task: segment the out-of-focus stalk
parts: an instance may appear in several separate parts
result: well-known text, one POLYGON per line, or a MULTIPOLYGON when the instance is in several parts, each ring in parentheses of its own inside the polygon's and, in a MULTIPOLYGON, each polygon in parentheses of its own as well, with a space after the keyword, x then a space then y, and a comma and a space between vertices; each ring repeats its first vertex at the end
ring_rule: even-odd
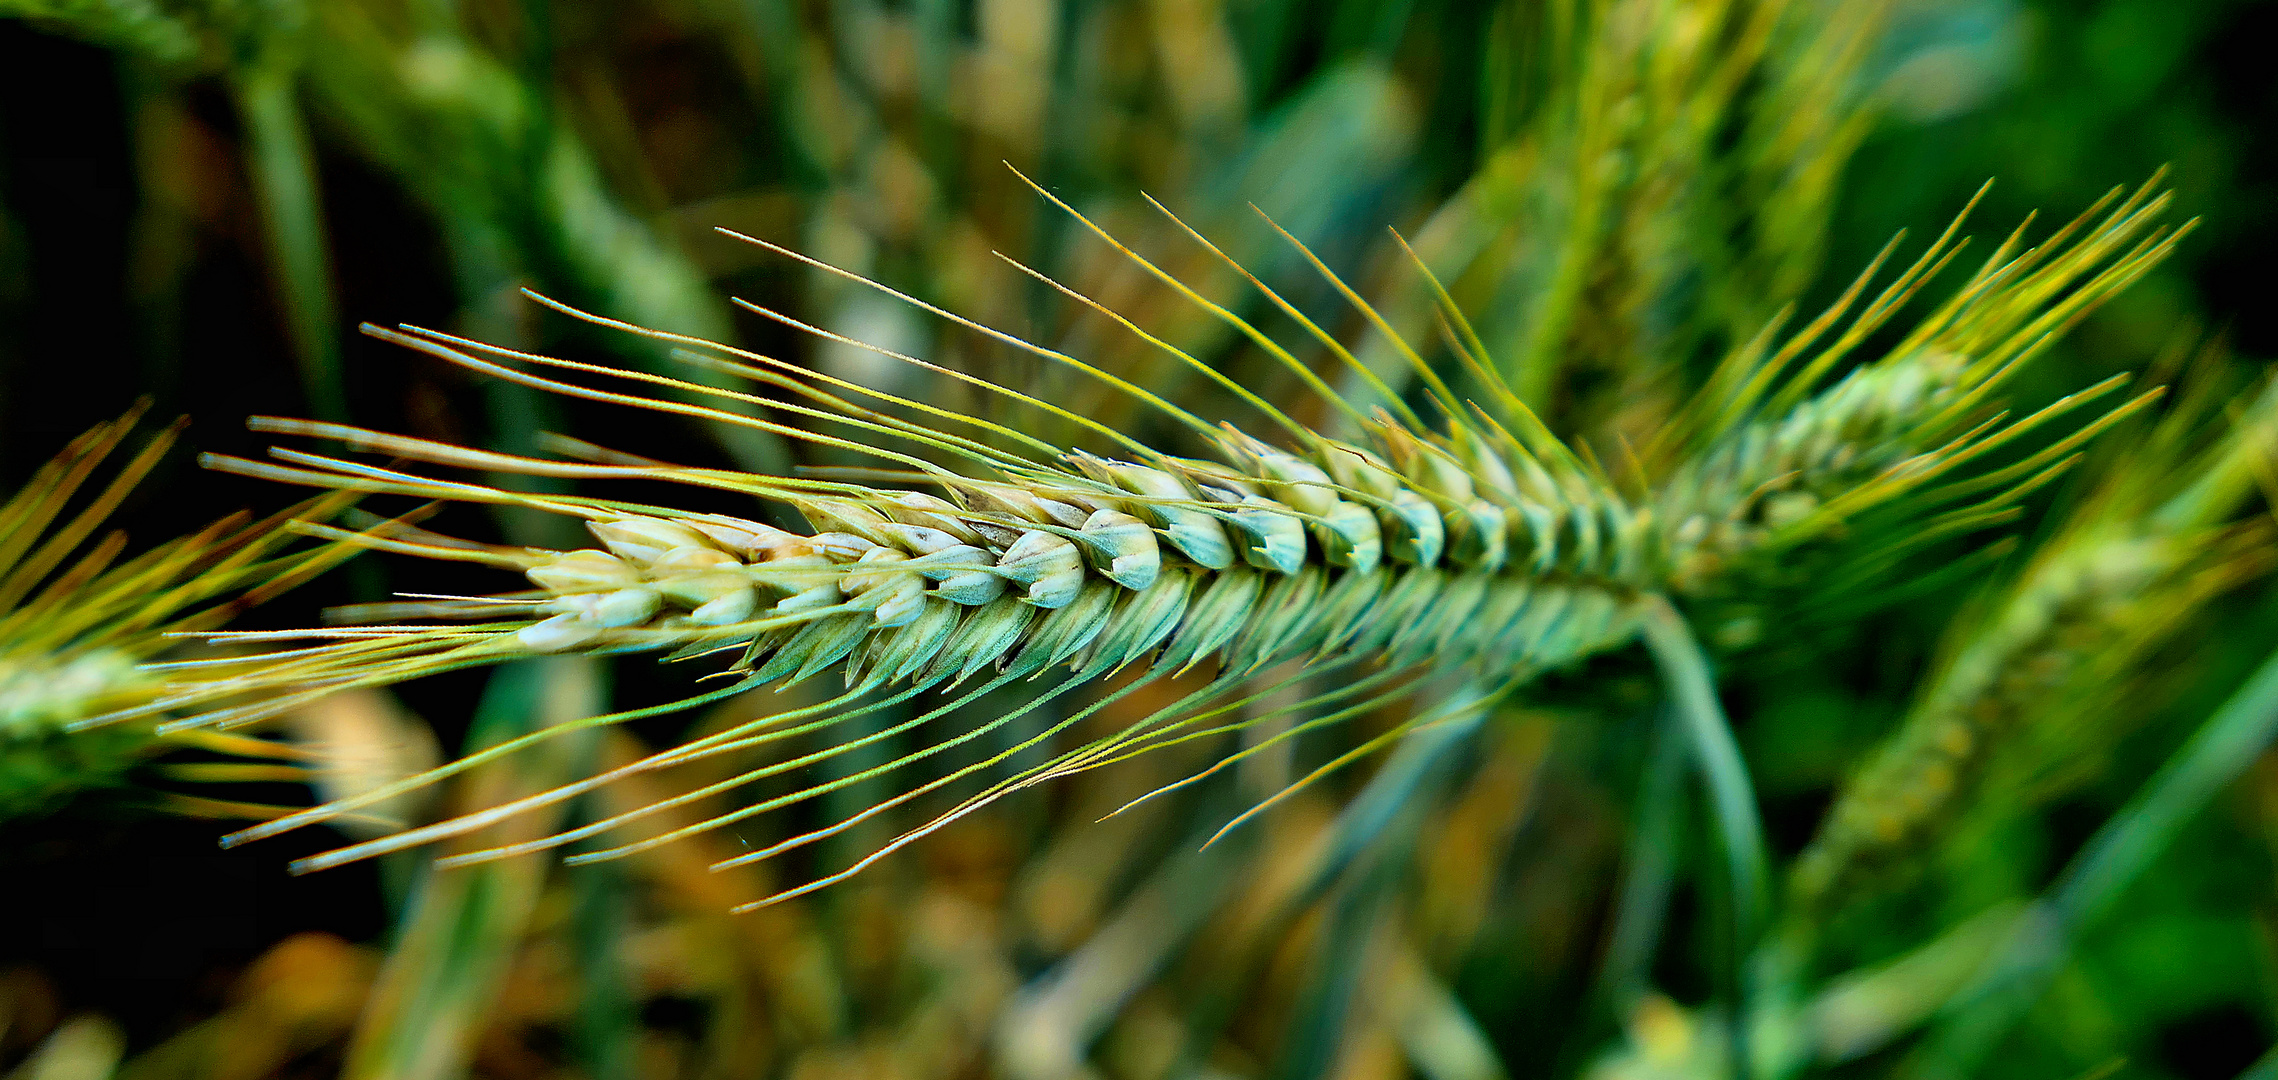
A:
POLYGON ((281 312, 311 407, 318 416, 344 420, 349 413, 342 380, 337 311, 331 273, 332 257, 323 218, 317 171, 308 132, 297 98, 297 64, 282 45, 263 50, 261 57, 229 74, 229 86, 245 127, 248 163, 259 205, 281 312))
MULTIPOLYGON (((552 859, 522 859, 446 871, 428 870, 416 890, 341 1069, 342 1080, 444 1080, 465 1075, 486 1017, 534 909, 552 859)), ((506 666, 493 677, 467 741, 470 752, 546 727, 578 720, 600 711, 605 698, 596 663, 585 658, 555 657, 506 666)), ((468 778, 467 790, 478 803, 517 797, 582 768, 598 747, 595 732, 561 742, 542 757, 477 771, 468 778)))

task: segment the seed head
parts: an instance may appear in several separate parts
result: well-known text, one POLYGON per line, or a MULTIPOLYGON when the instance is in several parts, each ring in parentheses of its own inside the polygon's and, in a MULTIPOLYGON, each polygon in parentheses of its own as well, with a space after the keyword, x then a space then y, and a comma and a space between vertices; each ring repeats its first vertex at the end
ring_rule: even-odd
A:
MULTIPOLYGON (((348 556, 355 548, 278 555, 293 515, 336 512, 347 500, 327 497, 262 522, 235 515, 121 563, 128 537, 118 531, 93 539, 111 513, 171 448, 183 425, 162 429, 120 467, 101 490, 86 496, 85 487, 125 444, 148 407, 145 403, 77 438, 0 507, 0 820, 46 812, 82 792, 109 790, 164 809, 209 816, 244 817, 274 810, 150 787, 152 759, 190 747, 240 758, 294 759, 288 747, 257 739, 160 737, 147 720, 86 730, 110 716, 159 714, 184 689, 200 681, 202 668, 177 657, 179 633, 207 628, 348 556), (143 665, 162 659, 170 662, 162 671, 143 665)), ((164 767, 176 778, 294 775, 297 766, 215 762, 164 767)))
MULTIPOLYGON (((254 427, 437 465, 597 479, 645 479, 734 491, 798 511, 808 528, 572 495, 531 495, 280 448, 277 463, 211 458, 214 467, 338 491, 518 505, 583 519, 600 547, 569 552, 483 547, 389 523, 354 534, 312 523, 306 530, 368 547, 518 570, 531 589, 430 602, 445 623, 340 628, 331 644, 246 663, 232 677, 267 696, 247 706, 194 686, 180 693, 213 709, 184 723, 221 727, 251 723, 330 692, 539 653, 653 651, 678 659, 718 655, 731 682, 680 707, 836 672, 847 689, 829 701, 752 721, 500 809, 345 848, 305 863, 320 867, 470 832, 505 814, 558 802, 621 777, 766 744, 905 703, 924 710, 891 731, 933 731, 931 744, 857 776, 874 777, 999 732, 1071 691, 1131 671, 1116 687, 1014 742, 850 819, 750 856, 771 857, 1042 746, 1141 686, 1200 670, 1202 685, 1146 716, 1003 775, 888 850, 1014 790, 1276 713, 1199 729, 1271 667, 1286 686, 1337 672, 1356 714, 1446 678, 1481 682, 1486 692, 1447 697, 1486 709, 1537 673, 1627 643, 1641 595, 1744 589, 1803 546, 1838 543, 1843 523, 1990 488, 1980 505, 2000 509, 2062 462, 2031 461, 2016 475, 1961 477, 1962 463, 2082 402, 2007 424, 1979 422, 1982 400, 2064 313, 2078 313, 2165 250, 2148 223, 2162 200, 2141 193, 2104 218, 2019 255, 2013 240, 1897 350, 1820 389, 1829 369, 1950 254, 1950 233, 1817 354, 1804 354, 1844 313, 1841 306, 1771 355, 1743 350, 1654 448, 1637 493, 1617 489, 1587 454, 1552 435, 1507 386, 1487 385, 1492 408, 1451 399, 1447 383, 1401 342, 1442 421, 1427 427, 1395 393, 1367 415, 1337 396, 1341 431, 1316 431, 1250 395, 1287 442, 1205 420, 1073 357, 902 299, 1138 396, 1178 423, 1208 456, 1179 456, 1047 402, 966 374, 956 377, 1090 429, 1102 446, 1065 449, 983 419, 920 405, 732 347, 631 327, 537 298, 555 311, 684 346, 792 396, 781 400, 518 352, 419 328, 367 332, 481 374, 564 395, 694 415, 874 456, 907 478, 903 487, 600 460, 540 461, 331 424, 256 417, 254 427), (734 411, 634 395, 555 377, 564 370, 731 397, 734 411), (934 723, 983 695, 1005 693, 1015 702, 953 731, 934 723), (853 439, 746 416, 753 405, 838 423, 853 439)), ((610 858, 816 796, 836 780, 576 859, 610 858)), ((533 842, 451 857, 461 863, 565 844, 629 825, 677 799, 533 842)), ((358 798, 380 800, 556 734, 558 727, 358 798)), ((240 840, 329 819, 360 805, 346 799, 237 834, 240 840)), ((707 795, 801 767, 882 735, 744 772, 707 795)), ((1166 345, 1175 358, 1238 390, 1223 374, 1166 345)), ((755 240, 829 273, 845 272, 755 240)), ((1446 719, 1428 707, 1402 723, 1446 719)), ((1263 332, 1212 306, 1258 341, 1263 332)))

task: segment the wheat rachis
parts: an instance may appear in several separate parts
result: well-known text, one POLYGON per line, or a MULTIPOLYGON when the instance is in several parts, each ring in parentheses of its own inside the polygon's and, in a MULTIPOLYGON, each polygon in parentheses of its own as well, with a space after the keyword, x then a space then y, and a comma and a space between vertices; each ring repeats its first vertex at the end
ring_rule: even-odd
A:
MULTIPOLYGON (((1427 427, 1388 385, 1373 417, 1331 392, 1347 430, 1317 432, 1256 401, 1295 444, 1279 446, 1198 417, 1074 358, 913 302, 1033 354, 1094 374, 1156 405, 1213 457, 1175 456, 1051 404, 958 372, 950 375, 1094 430, 1115 456, 1062 448, 1003 425, 883 393, 742 350, 556 310, 671 342, 706 369, 739 374, 774 397, 522 353, 416 328, 367 332, 468 369, 555 393, 712 419, 874 457, 901 486, 687 468, 561 440, 558 460, 515 457, 331 424, 258 417, 255 428, 431 464, 571 478, 656 480, 732 491, 798 508, 811 526, 795 533, 747 519, 571 495, 534 495, 285 448, 270 463, 213 457, 216 468, 341 491, 521 505, 583 520, 598 546, 572 551, 486 547, 387 521, 354 533, 311 522, 303 530, 383 550, 518 570, 531 588, 485 597, 424 597, 367 611, 390 622, 287 635, 320 641, 239 664, 228 690, 189 684, 151 706, 185 713, 178 727, 236 727, 340 689, 548 652, 661 652, 674 659, 719 656, 726 684, 686 701, 566 726, 604 724, 836 673, 847 689, 829 700, 738 725, 550 792, 306 860, 313 868, 460 835, 633 774, 830 730, 857 716, 919 710, 886 729, 743 773, 710 788, 541 840, 453 856, 461 862, 551 847, 907 732, 932 732, 924 746, 848 778, 817 784, 667 834, 578 857, 606 858, 749 817, 1019 730, 1020 739, 848 820, 754 854, 757 859, 799 846, 958 780, 988 774, 1145 684, 1199 669, 1207 678, 1168 706, 1004 776, 888 850, 1011 790, 1261 720, 1241 691, 1289 660, 1298 674, 1350 668, 1352 682, 1306 708, 1334 707, 1299 730, 1354 715, 1443 677, 1483 684, 1467 701, 1492 703, 1534 674, 1630 641, 1643 597, 1720 591, 1860 515, 1978 494, 1996 510, 2063 459, 2028 459, 2024 473, 1992 487, 1957 466, 2055 415, 1986 422, 1982 401, 2019 359, 2165 251, 2148 191, 2028 252, 2008 244, 1892 352, 1822 389, 1815 385, 1953 254, 1952 233, 1856 315, 1840 306, 1771 355, 1743 349, 1656 448, 1651 490, 1624 493, 1499 382, 1450 302, 1451 341, 1489 404, 1470 405, 1414 350, 1401 345, 1441 422, 1427 427), (723 409, 571 381, 576 375, 725 398, 723 409), (939 723, 963 704, 1008 692, 1022 701, 954 731, 939 723), (1114 675, 1123 683, 1065 716, 1052 702, 1114 675), (751 406, 815 421, 814 430, 746 415, 751 406), (1006 726, 1031 713, 1054 716, 1037 731, 1006 726)), ((555 727, 388 787, 243 831, 239 841, 329 819, 561 733, 555 727)), ((1211 305, 1255 342, 1272 339, 1228 309, 1211 305)))

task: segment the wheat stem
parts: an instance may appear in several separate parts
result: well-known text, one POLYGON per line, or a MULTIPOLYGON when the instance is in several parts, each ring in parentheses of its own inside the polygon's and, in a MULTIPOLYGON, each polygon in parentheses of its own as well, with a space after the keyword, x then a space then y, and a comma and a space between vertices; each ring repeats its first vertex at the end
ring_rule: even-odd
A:
POLYGON ((1717 697, 1706 657, 1683 617, 1661 596, 1647 596, 1639 602, 1643 637, 1669 685, 1676 711, 1709 794, 1720 847, 1723 851, 1732 926, 1725 978, 1732 1009, 1733 1076, 1745 1080, 1752 1070, 1748 1035, 1755 1002, 1746 965, 1764 925, 1768 902, 1768 861, 1760 816, 1751 779, 1717 697))

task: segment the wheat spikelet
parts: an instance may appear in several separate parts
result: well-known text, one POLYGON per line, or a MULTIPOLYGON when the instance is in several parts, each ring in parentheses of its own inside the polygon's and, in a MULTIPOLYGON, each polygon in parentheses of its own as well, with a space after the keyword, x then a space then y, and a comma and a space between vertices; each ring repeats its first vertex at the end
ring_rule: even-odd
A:
MULTIPOLYGON (((273 462, 209 458, 225 470, 339 491, 524 506, 583 520, 600 546, 574 551, 482 546, 388 522, 356 534, 311 521, 298 528, 342 543, 518 571, 533 588, 486 597, 422 597, 368 612, 392 623, 240 637, 318 641, 229 667, 226 682, 185 685, 120 718, 175 712, 172 729, 238 728, 336 691, 553 651, 726 657, 726 686, 681 702, 554 727, 394 785, 241 831, 233 843, 325 821, 578 727, 619 722, 835 672, 848 688, 828 701, 755 720, 543 794, 303 861, 308 870, 457 836, 623 778, 711 755, 746 751, 922 701, 925 709, 882 730, 538 841, 453 855, 454 864, 550 848, 937 723, 964 705, 1004 690, 1026 700, 875 768, 572 861, 615 857, 754 816, 975 744, 1067 694, 1130 670, 1118 686, 1016 743, 842 821, 735 860, 760 860, 815 841, 1042 745, 1142 686, 1201 668, 1203 685, 1139 720, 1008 775, 848 869, 764 902, 824 885, 1012 790, 1292 712, 1317 713, 1276 740, 1347 719, 1445 677, 1481 683, 1325 765, 1333 770, 1419 726, 1491 706, 1536 673, 1630 641, 1642 596, 1705 591, 1871 510, 1994 491, 1971 520, 1994 520, 2016 493, 2060 467, 2063 443, 2005 471, 1954 479, 1959 465, 2095 395, 2013 422, 1978 415, 1983 397, 2049 334, 2160 256, 2173 237, 2151 224, 2163 203, 2150 189, 2022 254, 2015 238, 1888 357, 1816 393, 1830 369, 1953 253, 1953 231, 1847 325, 1836 342, 1796 364, 1850 300, 1771 355, 1744 350, 1660 452, 1674 460, 1653 490, 1628 495, 1542 424, 1502 379, 1443 291, 1453 353, 1485 399, 1472 404, 1317 259, 1312 262, 1403 354, 1437 425, 1257 278, 1248 279, 1379 397, 1366 413, 1265 332, 1124 251, 1305 378, 1337 410, 1343 438, 1302 425, 1214 369, 1095 304, 1091 306, 1246 400, 1290 439, 1282 447, 1201 417, 1081 360, 893 294, 1007 344, 1096 377, 1171 417, 1216 459, 1172 455, 1047 401, 915 358, 876 351, 1050 413, 1096 435, 1117 457, 1063 448, 1000 425, 699 339, 643 330, 534 298, 579 319, 675 343, 692 364, 782 393, 776 398, 524 353, 414 327, 366 332, 478 373, 567 396, 695 416, 870 456, 884 464, 861 475, 909 487, 680 467, 562 439, 557 460, 512 456, 327 423, 260 417, 251 426, 428 464, 567 478, 655 480, 734 492, 798 508, 812 528, 790 533, 754 520, 571 495, 533 495, 280 447, 273 462), (1341 685, 1261 715, 1239 711, 1276 690, 1333 671, 1341 685), (569 381, 570 374, 724 398, 722 409, 569 381), (1240 697, 1262 671, 1300 661, 1274 688, 1240 697), (816 422, 814 430, 749 415, 754 408, 816 422), (1794 512, 1771 509, 1783 494, 1814 500, 1794 512)), ((784 324, 838 341, 837 336, 747 303, 784 324)), ((755 243, 828 272, 845 272, 755 239, 755 243)))
MULTIPOLYGON (((192 731, 160 739, 149 724, 110 725, 83 731, 93 717, 138 708, 197 679, 187 668, 148 664, 179 643, 172 636, 205 630, 346 558, 353 547, 280 555, 277 547, 293 535, 282 526, 297 514, 335 512, 346 500, 327 497, 260 522, 238 514, 122 562, 128 537, 118 530, 96 537, 105 521, 175 444, 183 423, 163 428, 89 496, 88 486, 126 442, 148 407, 147 402, 75 439, 0 507, 0 820, 43 812, 81 791, 123 787, 137 766, 166 751, 193 747, 253 761, 175 764, 163 770, 177 780, 299 779, 290 750, 263 740, 192 731)), ((270 810, 172 792, 150 792, 160 805, 182 812, 226 816, 265 815, 270 810)))

